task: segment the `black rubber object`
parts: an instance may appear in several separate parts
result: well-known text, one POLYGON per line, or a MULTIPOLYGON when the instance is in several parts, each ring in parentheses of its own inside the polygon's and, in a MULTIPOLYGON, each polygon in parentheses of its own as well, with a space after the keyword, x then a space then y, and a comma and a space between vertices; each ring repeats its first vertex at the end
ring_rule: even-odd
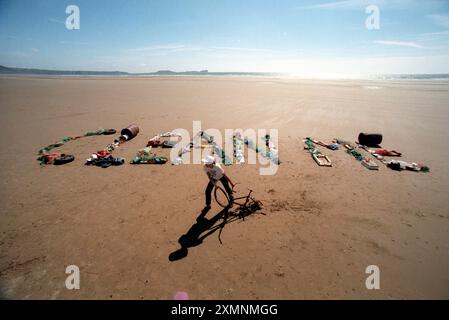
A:
POLYGON ((397 171, 401 171, 401 167, 399 163, 395 162, 390 162, 392 163, 388 163, 387 166, 388 167, 393 170, 397 171))
POLYGON ((148 163, 151 164, 162 165, 165 164, 168 160, 168 158, 162 157, 156 157, 150 162, 148 163))
POLYGON ((72 155, 60 154, 62 155, 54 159, 54 165, 63 165, 71 162, 74 161, 75 157, 72 155))
POLYGON ((168 159, 169 158, 162 157, 158 157, 156 161, 157 161, 157 164, 163 164, 167 163, 168 159))
POLYGON ((214 190, 214 196, 216 201, 219 205, 220 207, 225 208, 230 204, 229 196, 228 195, 226 191, 222 188, 218 186, 216 186, 214 190), (223 200, 222 197, 222 196, 224 196, 226 200, 226 203, 223 203, 219 200, 223 200))
POLYGON ((116 133, 116 130, 114 129, 106 129, 103 134, 104 135, 111 135, 116 133))
POLYGON ((369 147, 379 147, 382 142, 383 138, 382 134, 374 134, 360 133, 358 137, 358 142, 362 145, 369 147))
POLYGON ((168 141, 164 141, 162 145, 162 148, 174 148, 177 144, 177 142, 168 141))

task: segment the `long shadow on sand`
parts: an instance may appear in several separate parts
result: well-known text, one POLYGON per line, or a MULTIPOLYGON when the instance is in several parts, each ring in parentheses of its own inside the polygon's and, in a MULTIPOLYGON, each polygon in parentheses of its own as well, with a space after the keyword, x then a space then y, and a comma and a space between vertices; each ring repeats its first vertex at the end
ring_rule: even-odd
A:
POLYGON ((176 261, 185 258, 188 254, 188 248, 195 247, 203 243, 204 239, 216 232, 216 231, 220 229, 219 238, 221 244, 221 240, 220 236, 224 226, 241 219, 241 217, 235 212, 230 210, 230 208, 225 208, 210 219, 203 218, 208 211, 203 210, 197 219, 197 222, 189 229, 187 233, 181 236, 178 241, 181 246, 181 248, 173 252, 169 256, 169 261, 176 261), (220 219, 224 220, 220 223, 216 224, 220 219))

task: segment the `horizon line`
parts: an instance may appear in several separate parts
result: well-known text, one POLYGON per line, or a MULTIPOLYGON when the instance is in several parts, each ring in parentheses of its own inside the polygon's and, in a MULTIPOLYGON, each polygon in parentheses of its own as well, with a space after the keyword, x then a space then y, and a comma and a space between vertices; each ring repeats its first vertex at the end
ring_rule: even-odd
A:
MULTIPOLYGON (((192 70, 176 71, 168 69, 161 69, 156 71, 138 72, 133 72, 114 70, 87 70, 79 69, 81 70, 67 69, 45 69, 33 67, 26 67, 6 66, 0 64, 0 74, 6 74, 8 73, 3 73, 4 69, 8 69, 12 71, 31 71, 41 72, 42 75, 51 75, 44 72, 59 73, 61 74, 66 73, 84 73, 85 75, 92 74, 111 74, 134 75, 156 75, 185 74, 189 73, 201 75, 213 74, 234 74, 251 75, 296 76, 292 73, 280 72, 248 71, 210 71, 207 69, 199 70, 192 70)), ((372 73, 361 73, 357 74, 346 74, 340 76, 369 76, 373 77, 380 76, 410 76, 414 75, 418 76, 439 75, 449 75, 449 73, 372 73)), ((321 74, 318 73, 315 75, 319 76, 321 74)), ((310 74, 306 76, 311 76, 310 74)))

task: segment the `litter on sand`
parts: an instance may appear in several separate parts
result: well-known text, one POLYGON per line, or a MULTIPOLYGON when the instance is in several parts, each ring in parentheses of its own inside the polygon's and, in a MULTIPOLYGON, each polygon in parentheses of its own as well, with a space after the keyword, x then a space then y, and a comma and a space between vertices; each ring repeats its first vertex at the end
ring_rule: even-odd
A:
POLYGON ((346 140, 344 140, 340 138, 335 138, 333 141, 333 142, 343 146, 347 145, 352 146, 353 146, 352 143, 346 140))
POLYGON ((402 155, 402 154, 394 150, 390 151, 385 149, 376 149, 378 150, 374 150, 373 154, 375 154, 383 157, 387 156, 394 157, 401 157, 402 155))
POLYGON ((274 163, 278 165, 281 163, 278 156, 278 150, 277 148, 271 140, 271 136, 267 134, 264 138, 265 139, 265 143, 266 149, 264 153, 261 154, 265 156, 265 157, 269 159, 274 163))
POLYGON ((346 154, 347 153, 351 155, 358 161, 362 161, 364 158, 362 154, 355 149, 350 149, 346 150, 346 154))
POLYGON ((152 147, 146 147, 144 148, 139 150, 136 155, 134 159, 131 162, 131 164, 165 164, 168 160, 168 158, 155 155, 157 154, 151 154, 152 147))
POLYGON ((321 153, 315 146, 314 141, 309 138, 305 138, 304 141, 304 145, 305 143, 304 149, 308 151, 317 164, 320 166, 332 167, 332 163, 329 157, 321 153))
POLYGON ((138 125, 133 124, 121 130, 121 135, 117 138, 111 144, 107 145, 105 149, 98 151, 90 156, 86 161, 85 165, 90 165, 97 166, 105 168, 112 166, 116 166, 124 164, 125 159, 119 157, 115 158, 110 154, 122 144, 132 139, 137 136, 140 131, 138 125))
MULTIPOLYGON (((321 146, 333 151, 339 150, 339 145, 343 146, 348 154, 353 156, 356 160, 360 161, 362 166, 370 170, 379 170, 379 165, 374 159, 378 160, 392 170, 401 171, 405 170, 419 172, 430 172, 429 167, 419 163, 394 160, 386 160, 386 157, 401 157, 402 153, 395 150, 384 149, 379 146, 384 137, 380 134, 372 134, 360 133, 355 144, 349 141, 337 138, 330 144, 308 137, 304 139, 304 149, 308 151, 319 166, 332 167, 332 163, 329 157, 321 152, 316 146, 321 146), (370 157, 363 155, 362 151, 368 153, 370 157)), ((110 166, 118 166, 125 163, 125 159, 112 156, 113 151, 122 144, 136 137, 139 133, 139 127, 133 124, 121 130, 120 136, 105 148, 94 153, 87 159, 85 164, 106 168, 110 166)), ((244 149, 245 145, 276 164, 280 164, 277 148, 268 134, 263 137, 264 144, 259 144, 247 138, 243 138, 239 131, 233 137, 233 156, 238 164, 245 164, 244 149)), ((38 150, 40 165, 62 165, 74 161, 75 157, 69 154, 49 152, 54 149, 62 146, 68 142, 85 137, 100 135, 111 135, 116 133, 116 129, 101 129, 90 131, 82 135, 66 137, 55 143, 38 150)), ((164 164, 168 162, 168 157, 158 156, 151 151, 155 148, 173 148, 180 142, 164 139, 181 136, 169 131, 157 135, 149 140, 146 147, 137 151, 130 164, 164 164)), ((182 164, 182 155, 190 152, 194 148, 211 148, 211 155, 219 158, 227 166, 233 164, 232 158, 228 157, 224 150, 216 143, 213 136, 201 131, 185 146, 179 152, 177 158, 171 162, 175 165, 182 164)))
POLYGON ((424 165, 415 163, 408 163, 404 161, 390 160, 392 161, 385 161, 385 163, 390 169, 398 171, 406 170, 418 172, 429 172, 430 168, 424 165))
POLYGON ((158 135, 157 137, 153 138, 147 143, 147 147, 151 147, 156 148, 160 147, 163 148, 174 148, 177 144, 177 142, 163 140, 162 141, 158 135))
POLYGON ((334 151, 338 150, 339 148, 338 144, 334 143, 327 145, 327 148, 334 151))
MULTIPOLYGON (((392 160, 388 160, 384 157, 401 157, 403 154, 395 150, 379 149, 374 149, 360 143, 360 141, 355 143, 357 143, 360 149, 362 149, 367 152, 382 163, 388 167, 393 170, 399 171, 406 170, 418 172, 429 172, 430 168, 422 164, 413 163, 409 163, 404 161, 392 160)), ((370 169, 370 167, 362 162, 362 165, 370 169)), ((377 169, 372 169, 373 170, 379 170, 377 169)), ((376 162, 370 160, 374 163, 376 162)))
POLYGON ((346 153, 347 153, 353 156, 356 160, 361 162, 361 165, 370 170, 379 170, 379 166, 374 160, 370 158, 364 157, 360 151, 363 150, 367 151, 368 149, 366 146, 358 144, 358 146, 355 145, 345 140, 341 139, 334 139, 335 142, 340 144, 344 146, 346 149, 346 153))
POLYGON ((37 159, 40 161, 41 165, 51 165, 49 164, 57 165, 61 165, 72 162, 76 158, 72 155, 68 155, 63 153, 52 153, 50 154, 46 154, 42 155, 37 159))
POLYGON ((265 148, 262 148, 258 146, 258 144, 247 138, 244 139, 244 143, 251 149, 259 153, 265 158, 270 160, 274 163, 278 165, 281 163, 278 157, 278 151, 276 147, 271 142, 271 138, 268 134, 264 137, 265 141, 265 148))
POLYGON ((116 129, 105 129, 101 128, 95 131, 88 131, 83 135, 79 135, 69 136, 62 139, 58 142, 47 146, 39 150, 38 153, 39 157, 37 159, 40 163, 41 166, 52 164, 57 165, 61 165, 72 162, 76 158, 72 155, 70 155, 59 153, 48 153, 54 149, 60 147, 70 141, 77 140, 84 137, 88 137, 98 135, 108 135, 116 133, 116 129))
POLYGON ((333 151, 335 151, 339 149, 339 145, 336 143, 327 144, 319 140, 314 139, 309 137, 308 139, 310 139, 314 144, 322 146, 327 148, 333 151))
POLYGON ((312 153, 312 155, 313 158, 319 166, 323 166, 332 167, 332 165, 331 161, 328 156, 324 155, 319 152, 312 153))
POLYGON ((194 145, 192 140, 190 143, 185 146, 178 152, 178 156, 174 159, 171 161, 172 165, 182 165, 183 163, 183 161, 182 156, 190 152, 194 145))
POLYGON ((379 170, 379 165, 371 159, 369 158, 364 158, 361 162, 361 164, 365 167, 370 170, 379 170))
MULTIPOLYGON (((228 157, 223 149, 221 149, 215 141, 213 136, 209 135, 205 132, 201 131, 199 134, 200 140, 203 139, 212 147, 212 154, 214 154, 221 158, 223 164, 226 166, 232 165, 233 163, 232 159, 228 157)), ((201 143, 201 141, 198 142, 201 143)))
POLYGON ((173 165, 178 165, 183 164, 182 155, 190 152, 194 148, 204 148, 203 142, 207 143, 208 146, 212 148, 211 155, 215 155, 219 157, 225 166, 229 166, 233 164, 232 159, 228 157, 224 150, 220 148, 218 144, 214 141, 214 137, 202 131, 196 134, 189 144, 184 147, 178 154, 178 157, 174 160, 172 162, 173 165))
POLYGON ((237 160, 237 164, 241 164, 245 163, 244 152, 244 141, 242 137, 240 132, 238 132, 233 136, 233 140, 234 156, 237 160))
POLYGON ((362 145, 364 145, 368 147, 379 147, 382 142, 383 138, 382 134, 376 134, 360 133, 358 137, 358 142, 362 145))
POLYGON ((125 140, 123 141, 128 141, 132 139, 137 136, 140 130, 138 126, 134 124, 133 124, 121 130, 121 134, 120 139, 125 140))
POLYGON ((368 147, 364 145, 358 144, 358 147, 363 150, 367 152, 372 156, 378 160, 381 161, 384 159, 384 156, 381 155, 376 153, 376 150, 368 148, 368 147))
POLYGON ((346 152, 347 153, 351 155, 358 161, 362 161, 364 158, 362 154, 357 150, 357 147, 356 147, 351 144, 348 144, 348 143, 343 146, 347 149, 346 152))
POLYGON ((91 165, 100 167, 105 168, 107 168, 111 166, 118 166, 124 164, 125 160, 125 159, 119 157, 115 158, 111 155, 111 152, 115 149, 115 145, 113 149, 110 144, 106 149, 95 152, 97 153, 92 154, 90 158, 88 158, 85 164, 86 165, 91 165))
POLYGON ((155 148, 157 147, 168 148, 172 148, 176 146, 178 142, 170 141, 162 138, 180 137, 180 135, 172 133, 170 130, 169 132, 163 133, 158 134, 149 140, 147 144, 147 147, 151 147, 155 148))
POLYGON ((164 138, 171 137, 179 137, 177 138, 181 137, 181 135, 174 133, 171 131, 167 131, 169 132, 161 133, 158 135, 161 137, 166 137, 164 138))
POLYGON ((114 157, 111 155, 107 155, 109 156, 104 156, 106 157, 92 159, 92 160, 87 162, 86 165, 91 165, 100 167, 105 168, 107 168, 111 166, 119 166, 124 164, 126 159, 118 157, 114 157))

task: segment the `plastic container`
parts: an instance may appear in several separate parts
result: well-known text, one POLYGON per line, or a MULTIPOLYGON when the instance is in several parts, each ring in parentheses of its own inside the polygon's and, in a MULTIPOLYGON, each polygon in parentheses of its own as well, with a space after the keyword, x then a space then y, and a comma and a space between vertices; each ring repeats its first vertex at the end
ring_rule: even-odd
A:
POLYGON ((127 136, 127 139, 125 140, 130 140, 137 136, 139 132, 139 128, 137 125, 133 124, 121 130, 121 135, 123 136, 127 136))
POLYGON ((368 147, 378 147, 382 142, 383 138, 382 134, 376 134, 360 133, 358 137, 358 142, 362 145, 364 145, 368 147))

